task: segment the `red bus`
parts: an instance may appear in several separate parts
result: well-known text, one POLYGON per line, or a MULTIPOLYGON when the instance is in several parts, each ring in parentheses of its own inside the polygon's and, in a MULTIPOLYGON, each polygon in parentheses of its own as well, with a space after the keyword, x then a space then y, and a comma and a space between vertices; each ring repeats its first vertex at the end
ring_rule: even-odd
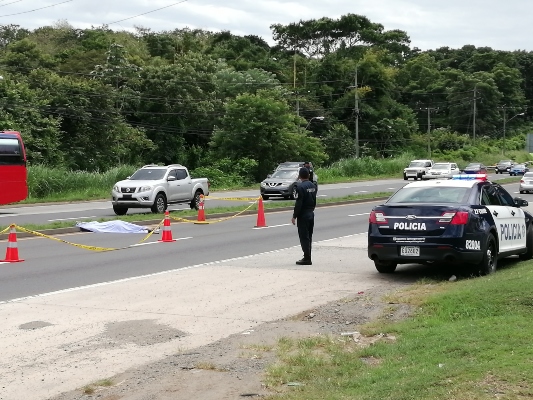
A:
POLYGON ((26 154, 22 138, 19 132, 11 131, 0 131, 0 205, 8 204, 18 202, 26 199, 28 194, 26 160, 26 154))

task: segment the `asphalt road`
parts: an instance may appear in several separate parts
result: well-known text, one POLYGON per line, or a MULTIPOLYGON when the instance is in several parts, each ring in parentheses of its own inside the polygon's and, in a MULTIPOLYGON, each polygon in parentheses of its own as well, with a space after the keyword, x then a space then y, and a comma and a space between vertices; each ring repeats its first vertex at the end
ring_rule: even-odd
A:
MULTIPOLYGON (((0 207, 0 227, 15 224, 22 226, 26 224, 46 224, 58 221, 72 221, 74 226, 76 221, 90 221, 105 217, 115 217, 110 201, 93 201, 89 202, 45 205, 0 207)), ((335 184, 329 184, 319 185, 318 197, 329 198, 358 194, 395 191, 407 182, 402 179, 387 179, 381 180, 335 184)), ((253 198, 259 196, 259 190, 212 192, 205 204, 207 214, 210 208, 232 205, 246 205, 248 202, 241 202, 221 200, 216 200, 217 197, 232 197, 239 198, 246 197, 253 198)), ((190 209, 188 204, 170 205, 169 211, 186 210, 190 209)), ((147 209, 130 209, 127 214, 146 213, 147 209)), ((491 174, 489 179, 500 179, 508 176, 491 174)), ((276 202, 282 199, 273 199, 266 202, 276 202)))

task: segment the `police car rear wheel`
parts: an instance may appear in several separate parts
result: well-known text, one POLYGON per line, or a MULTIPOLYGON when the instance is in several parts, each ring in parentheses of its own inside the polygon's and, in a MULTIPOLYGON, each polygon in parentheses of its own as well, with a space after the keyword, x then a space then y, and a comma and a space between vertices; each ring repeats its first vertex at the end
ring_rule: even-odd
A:
POLYGON ((391 261, 388 261, 374 260, 374 263, 376 268, 378 272, 383 273, 392 273, 396 270, 397 264, 391 261))
POLYGON ((525 253, 519 255, 520 260, 529 260, 533 258, 533 229, 531 225, 530 225, 527 231, 526 238, 526 243, 527 249, 525 253))
POLYGON ((487 275, 491 274, 496 271, 497 265, 497 257, 496 242, 493 235, 490 235, 487 241, 486 249, 482 260, 479 265, 479 273, 482 275, 487 275))

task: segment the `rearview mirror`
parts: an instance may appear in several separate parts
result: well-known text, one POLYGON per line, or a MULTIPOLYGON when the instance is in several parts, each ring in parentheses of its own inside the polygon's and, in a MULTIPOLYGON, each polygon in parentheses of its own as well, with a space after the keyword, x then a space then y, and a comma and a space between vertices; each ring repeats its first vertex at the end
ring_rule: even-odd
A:
POLYGON ((528 206, 528 201, 523 199, 519 197, 515 197, 517 198, 514 198, 516 208, 517 207, 524 207, 528 206))

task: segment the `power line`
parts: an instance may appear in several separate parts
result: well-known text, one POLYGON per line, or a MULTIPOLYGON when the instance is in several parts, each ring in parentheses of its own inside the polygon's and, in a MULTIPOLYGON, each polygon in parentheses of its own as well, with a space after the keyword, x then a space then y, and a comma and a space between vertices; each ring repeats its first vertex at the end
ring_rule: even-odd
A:
POLYGON ((105 25, 110 25, 115 24, 141 16, 148 14, 177 5, 185 2, 189 0, 181 0, 181 1, 162 7, 149 11, 133 16, 122 19, 108 23, 105 25))
POLYGON ((15 0, 17 1, 12 1, 12 2, 0 5, 0 7, 8 6, 9 5, 23 1, 24 0, 15 0))
POLYGON ((0 17, 5 17, 12 16, 29 13, 49 8, 66 3, 68 3, 73 1, 75 0, 67 0, 47 6, 42 7, 26 11, 15 13, 3 15, 0 15, 0 17))

